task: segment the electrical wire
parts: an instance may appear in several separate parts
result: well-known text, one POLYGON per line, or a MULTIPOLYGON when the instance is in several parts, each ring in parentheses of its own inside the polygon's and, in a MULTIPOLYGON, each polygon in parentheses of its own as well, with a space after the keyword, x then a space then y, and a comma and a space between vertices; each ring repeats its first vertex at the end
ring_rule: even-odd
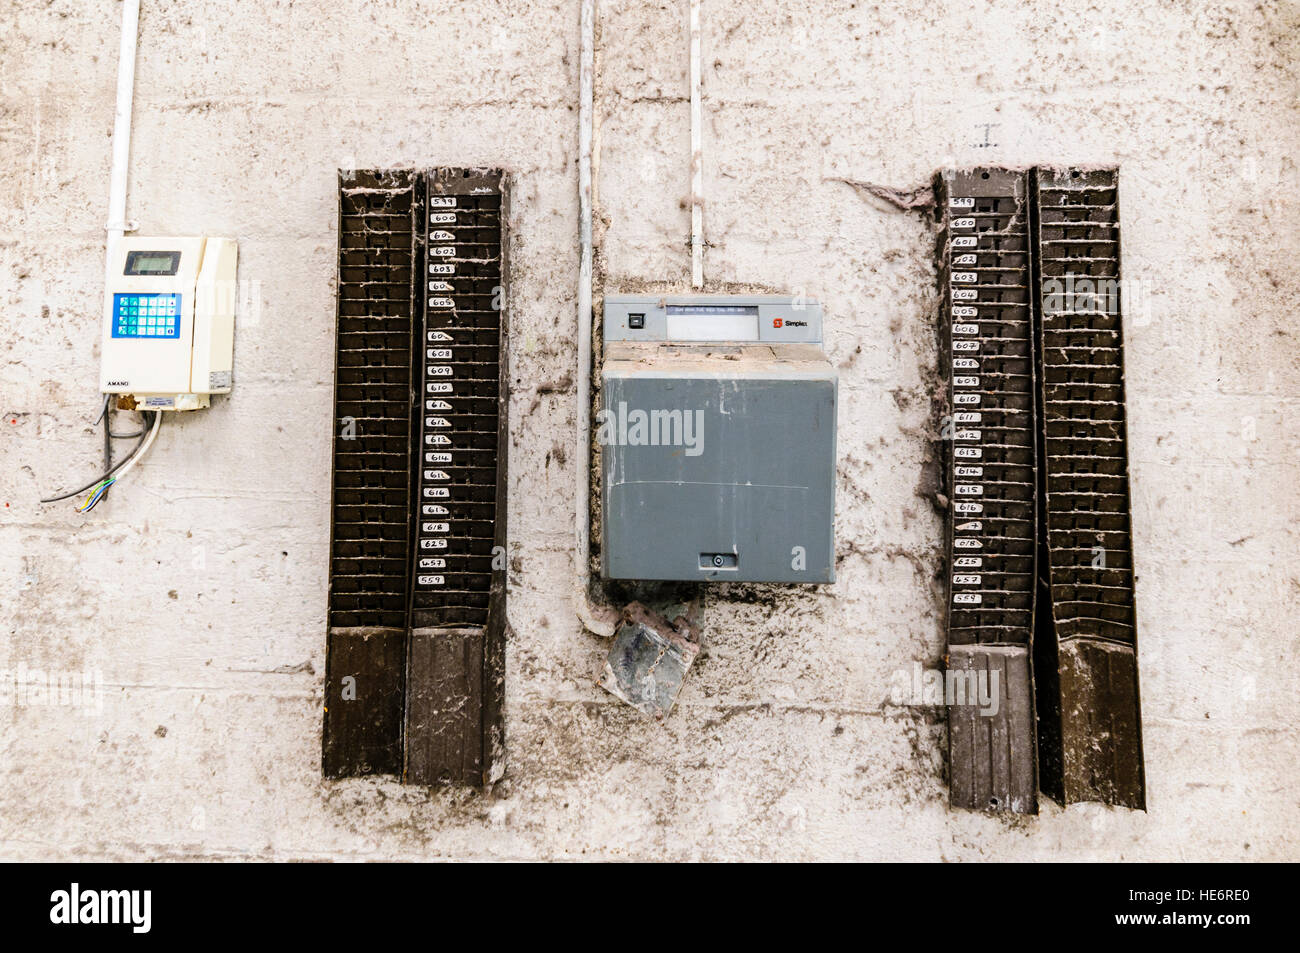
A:
POLYGON ((150 447, 160 427, 162 413, 155 411, 153 423, 147 435, 140 446, 139 450, 131 455, 117 474, 108 476, 99 483, 95 487, 87 497, 76 509, 82 513, 88 512, 96 506, 107 493, 109 488, 119 479, 127 474, 140 460, 150 447))
MULTIPOLYGON (((106 472, 111 472, 113 464, 112 457, 111 395, 106 393, 101 415, 104 433, 103 446, 104 465, 106 472)), ((106 485, 104 492, 106 495, 107 489, 106 485)))
POLYGON ((61 494, 40 500, 41 503, 50 503, 76 496, 86 491, 92 492, 77 508, 79 512, 86 512, 102 499, 105 490, 129 471, 147 451, 156 437, 163 415, 161 411, 152 411, 153 418, 148 431, 143 434, 129 455, 105 473, 80 488, 61 494))

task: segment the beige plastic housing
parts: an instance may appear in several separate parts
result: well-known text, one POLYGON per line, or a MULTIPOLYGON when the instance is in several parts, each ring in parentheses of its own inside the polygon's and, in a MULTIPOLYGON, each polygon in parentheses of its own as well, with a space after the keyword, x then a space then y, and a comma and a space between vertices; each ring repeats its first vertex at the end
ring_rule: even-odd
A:
POLYGON ((209 406, 209 395, 230 393, 232 382, 234 317, 236 292, 237 244, 233 239, 206 237, 166 238, 130 237, 115 242, 112 275, 105 293, 101 339, 100 392, 133 398, 140 409, 165 410, 192 410, 209 406), (118 320, 116 296, 134 294, 180 294, 175 336, 114 336, 114 323, 118 320), (179 254, 173 274, 127 274, 129 253, 179 254))

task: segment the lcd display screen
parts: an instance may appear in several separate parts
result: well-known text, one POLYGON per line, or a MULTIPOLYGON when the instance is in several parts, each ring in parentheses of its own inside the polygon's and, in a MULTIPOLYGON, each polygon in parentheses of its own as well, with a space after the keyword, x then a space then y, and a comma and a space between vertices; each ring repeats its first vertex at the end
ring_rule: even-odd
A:
POLYGON ((174 276, 177 272, 181 253, 177 251, 137 251, 128 251, 124 274, 144 276, 174 276))

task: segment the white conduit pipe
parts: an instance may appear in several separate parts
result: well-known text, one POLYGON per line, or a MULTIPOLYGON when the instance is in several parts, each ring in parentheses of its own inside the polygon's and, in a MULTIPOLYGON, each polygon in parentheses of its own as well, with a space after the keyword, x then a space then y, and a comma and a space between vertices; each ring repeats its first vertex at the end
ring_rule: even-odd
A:
POLYGON ((112 275, 113 245, 135 226, 125 220, 128 169, 130 148, 134 77, 137 43, 140 0, 124 0, 123 6, 115 116, 112 143, 112 157, 105 265, 106 287, 112 275))
POLYGON ((590 601, 590 511, 591 411, 593 231, 592 226, 592 174, 594 43, 594 0, 582 0, 580 25, 581 35, 579 133, 580 272, 578 289, 577 450, 574 458, 576 475, 575 552, 575 610, 582 625, 597 636, 610 637, 614 634, 618 613, 609 606, 593 607, 590 601))
POLYGON ((702 149, 701 64, 701 0, 690 0, 690 79, 691 85, 690 102, 691 140, 691 228, 692 284, 695 289, 702 289, 704 283, 703 264, 702 204, 703 199, 702 149))

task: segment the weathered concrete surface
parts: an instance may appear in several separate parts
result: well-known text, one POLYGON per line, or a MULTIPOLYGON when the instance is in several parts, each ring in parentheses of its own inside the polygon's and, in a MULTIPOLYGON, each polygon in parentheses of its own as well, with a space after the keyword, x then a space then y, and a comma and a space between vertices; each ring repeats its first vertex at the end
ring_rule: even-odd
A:
MULTIPOLYGON (((146 232, 231 234, 240 240, 240 275, 260 288, 261 312, 238 323, 235 392, 209 410, 167 422, 149 459, 88 518, 36 497, 93 474, 101 270, 120 5, 108 0, 11 0, 0 14, 0 586, 0 668, 103 671, 103 710, 88 717, 55 705, 0 708, 0 855, 9 858, 318 857, 1295 859, 1297 852, 1296 603, 1300 374, 1293 317, 1300 297, 1296 90, 1300 15, 1290 3, 1095 3, 1079 9, 1015 0, 971 4, 705 1, 706 274, 710 282, 807 290, 825 301, 830 352, 842 371, 837 584, 814 592, 738 586, 709 600, 702 623, 707 646, 667 723, 652 724, 592 685, 608 645, 580 633, 570 611, 578 17, 577 2, 144 2, 129 210, 146 232), (935 357, 931 238, 919 215, 889 211, 839 179, 914 186, 944 163, 1121 162, 1125 274, 1142 282, 1128 312, 1128 373, 1149 815, 1084 805, 1011 822, 947 809, 942 711, 890 704, 894 673, 940 662, 939 519, 923 496, 935 357), (389 782, 323 783, 318 773, 327 551, 335 176, 338 166, 502 164, 515 170, 511 641, 508 658, 508 778, 492 795, 411 790, 389 782)), ((598 268, 609 290, 689 280, 686 3, 600 2, 598 268)))

